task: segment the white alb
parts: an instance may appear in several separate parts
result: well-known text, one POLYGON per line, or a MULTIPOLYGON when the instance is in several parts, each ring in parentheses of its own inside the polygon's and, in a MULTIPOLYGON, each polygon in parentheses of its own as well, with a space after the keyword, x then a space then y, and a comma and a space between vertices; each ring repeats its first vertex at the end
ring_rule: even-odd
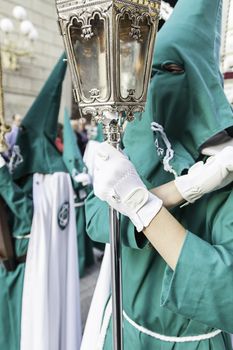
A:
POLYGON ((79 292, 79 281, 76 226, 72 186, 69 174, 59 173, 45 175, 39 174, 33 174, 33 196, 34 212, 26 263, 23 292, 21 326, 21 341, 20 350, 80 350, 81 336, 80 299, 79 292))

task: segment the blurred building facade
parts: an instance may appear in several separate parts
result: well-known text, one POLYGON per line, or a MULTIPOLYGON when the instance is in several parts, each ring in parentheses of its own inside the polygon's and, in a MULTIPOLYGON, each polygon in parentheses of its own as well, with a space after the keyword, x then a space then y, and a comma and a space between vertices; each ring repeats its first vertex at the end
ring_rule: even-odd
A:
MULTIPOLYGON (((39 36, 33 45, 33 58, 27 57, 19 57, 19 68, 16 70, 7 69, 3 67, 3 81, 6 119, 10 121, 13 114, 18 113, 24 116, 34 100, 59 57, 63 51, 63 42, 58 29, 55 5, 55 1, 51 0, 1 0, 0 9, 0 20, 6 17, 12 19, 15 23, 12 13, 13 8, 18 5, 22 6, 27 10, 28 18, 34 24, 38 32, 39 36)), ((66 96, 63 97, 62 106, 66 104, 65 100, 66 96)))
POLYGON ((224 74, 225 90, 227 96, 231 104, 233 105, 233 0, 224 0, 223 17, 223 22, 222 45, 222 70, 224 74))

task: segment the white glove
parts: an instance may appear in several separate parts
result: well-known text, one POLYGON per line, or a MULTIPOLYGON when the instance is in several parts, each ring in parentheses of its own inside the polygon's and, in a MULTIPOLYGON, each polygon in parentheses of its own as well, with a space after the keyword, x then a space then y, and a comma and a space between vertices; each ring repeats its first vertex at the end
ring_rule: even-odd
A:
POLYGON ((74 176, 73 179, 78 183, 82 183, 83 186, 86 186, 91 184, 91 178, 89 174, 87 173, 79 173, 79 174, 74 176))
POLYGON ((135 226, 138 232, 142 231, 144 227, 147 227, 162 207, 162 201, 158 198, 149 192, 141 180, 133 165, 122 152, 118 151, 113 147, 105 142, 100 145, 95 158, 94 179, 93 185, 95 195, 104 201, 108 202, 109 205, 124 215, 129 217, 135 226))
POLYGON ((3 157, 0 155, 0 167, 1 169, 4 165, 5 166, 6 163, 3 157))
POLYGON ((206 162, 207 163, 199 162, 193 165, 189 170, 188 175, 181 176, 175 179, 175 184, 178 190, 184 199, 188 202, 192 203, 194 202, 205 194, 219 189, 224 187, 233 181, 233 147, 230 146, 225 148, 217 154, 209 158, 206 162))

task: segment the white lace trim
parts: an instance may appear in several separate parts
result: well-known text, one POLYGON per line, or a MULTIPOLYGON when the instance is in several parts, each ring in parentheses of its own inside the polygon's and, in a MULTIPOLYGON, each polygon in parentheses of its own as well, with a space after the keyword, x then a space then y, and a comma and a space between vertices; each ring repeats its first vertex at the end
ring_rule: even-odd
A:
MULTIPOLYGON (((166 153, 163 159, 163 162, 164 170, 171 173, 175 176, 175 179, 178 175, 177 174, 170 164, 170 161, 173 159, 174 155, 174 150, 172 149, 170 141, 168 139, 163 127, 158 123, 154 122, 152 122, 151 125, 151 130, 155 132, 159 132, 166 146, 166 153)), ((157 138, 155 141, 155 145, 159 156, 163 154, 164 152, 164 150, 160 147, 159 146, 157 138)))

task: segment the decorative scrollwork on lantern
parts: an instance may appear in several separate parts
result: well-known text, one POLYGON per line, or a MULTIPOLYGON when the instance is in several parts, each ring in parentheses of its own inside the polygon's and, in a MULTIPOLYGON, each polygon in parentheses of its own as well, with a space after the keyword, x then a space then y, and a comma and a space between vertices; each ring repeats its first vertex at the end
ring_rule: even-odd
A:
POLYGON ((81 27, 82 31, 81 37, 85 39, 86 40, 87 40, 91 39, 94 35, 94 33, 92 31, 92 26, 90 25, 86 25, 81 27))
POLYGON ((100 94, 100 90, 99 90, 95 88, 94 88, 90 90, 90 95, 95 98, 97 98, 95 99, 99 98, 100 94))
POLYGON ((135 99, 135 94, 136 90, 134 89, 128 89, 127 92, 128 90, 128 94, 131 99, 135 99))
POLYGON ((82 107, 82 111, 83 115, 91 115, 98 122, 102 122, 106 117, 104 116, 106 112, 115 113, 119 115, 123 113, 127 113, 127 120, 130 121, 134 119, 134 114, 137 113, 141 113, 145 110, 143 106, 129 106, 128 105, 127 110, 121 106, 107 106, 109 107, 104 106, 100 106, 97 104, 93 103, 93 106, 82 107))
POLYGON ((139 40, 141 36, 140 26, 134 25, 132 23, 130 34, 129 32, 130 37, 132 37, 134 39, 139 40))

